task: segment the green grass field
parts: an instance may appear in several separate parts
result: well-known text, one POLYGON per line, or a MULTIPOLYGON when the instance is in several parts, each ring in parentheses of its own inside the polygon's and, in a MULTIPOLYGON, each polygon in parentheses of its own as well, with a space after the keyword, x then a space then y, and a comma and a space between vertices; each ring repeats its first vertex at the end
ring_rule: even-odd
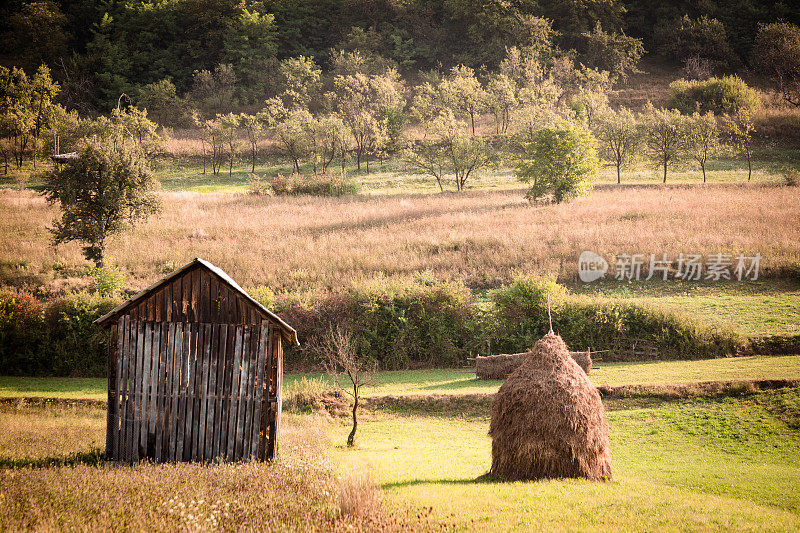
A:
MULTIPOLYGON (((590 376, 595 385, 664 384, 718 381, 780 379, 800 379, 800 355, 792 356, 757 356, 689 361, 661 361, 637 363, 597 363, 590 376)), ((393 371, 380 372, 376 386, 365 389, 365 396, 492 393, 497 391, 501 382, 494 380, 477 380, 473 371, 468 369, 432 369, 427 370, 393 371)), ((41 378, 0 376, 0 397, 42 397, 103 400, 107 397, 106 380, 102 378, 41 378)), ((286 374, 284 378, 284 390, 291 390, 296 382, 302 379, 317 379, 321 374, 306 373, 302 374, 286 374)))
POLYGON ((91 466, 104 440, 105 412, 101 407, 0 405, 0 496, 5 513, 0 513, 0 529, 59 529, 104 528, 116 524, 162 531, 178 529, 215 529, 208 517, 215 516, 227 528, 267 529, 280 527, 274 518, 302 513, 303 527, 333 530, 342 525, 336 510, 342 498, 336 476, 370 479, 380 487, 389 529, 416 530, 437 525, 472 530, 542 530, 697 531, 720 530, 783 531, 800 529, 800 404, 800 389, 785 389, 738 397, 662 403, 654 407, 619 409, 607 412, 610 427, 614 480, 608 484, 571 480, 503 483, 483 480, 490 463, 489 419, 484 415, 435 415, 425 413, 380 411, 363 415, 355 449, 342 448, 349 428, 346 419, 333 419, 312 415, 287 415, 282 428, 283 465, 276 467, 257 466, 205 467, 194 465, 121 467, 91 466), (192 516, 167 514, 165 506, 186 510, 192 516), (391 517, 420 517, 413 525, 391 517), (216 508, 225 508, 228 514, 213 514, 216 508), (337 472, 331 485, 329 468, 337 472), (90 465, 77 464, 88 457, 90 465))
POLYGON ((599 295, 612 299, 630 301, 697 318, 704 322, 735 331, 744 337, 771 335, 800 335, 800 279, 783 278, 742 282, 683 282, 677 281, 659 282, 621 283, 614 281, 597 282, 570 286, 571 290, 580 294, 599 295))
MULTIPOLYGON (((487 482, 477 478, 488 471, 491 453, 487 418, 411 416, 390 416, 362 424, 357 450, 338 450, 345 469, 362 469, 372 473, 391 500, 415 509, 431 507, 436 518, 479 530, 550 530, 566 528, 573 530, 790 530, 800 528, 800 496, 796 490, 800 480, 800 434, 797 427, 800 391, 783 390, 741 399, 703 400, 666 404, 653 408, 609 411, 614 481, 608 484, 564 480, 508 483, 487 482)), ((347 427, 335 430, 335 442, 344 442, 347 427)))

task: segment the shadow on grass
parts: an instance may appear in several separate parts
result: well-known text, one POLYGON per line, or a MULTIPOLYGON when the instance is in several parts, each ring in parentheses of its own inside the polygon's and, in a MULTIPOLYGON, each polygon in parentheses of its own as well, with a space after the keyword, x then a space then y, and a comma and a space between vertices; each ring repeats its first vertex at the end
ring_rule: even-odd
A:
POLYGON ((386 483, 381 485, 384 490, 396 488, 404 488, 414 486, 434 484, 439 485, 469 485, 483 483, 495 483, 502 482, 503 479, 493 476, 488 472, 473 479, 414 479, 400 482, 386 483))
POLYGON ((488 391, 492 391, 503 383, 504 380, 485 380, 474 378, 469 379, 455 380, 447 382, 434 384, 420 387, 423 390, 429 390, 433 391, 440 390, 456 390, 476 388, 485 389, 488 391))
POLYGON ((91 466, 100 466, 104 460, 104 452, 99 448, 95 448, 87 452, 77 452, 67 456, 53 457, 31 458, 12 459, 10 458, 0 458, 0 469, 31 468, 51 468, 55 467, 84 465, 91 466))

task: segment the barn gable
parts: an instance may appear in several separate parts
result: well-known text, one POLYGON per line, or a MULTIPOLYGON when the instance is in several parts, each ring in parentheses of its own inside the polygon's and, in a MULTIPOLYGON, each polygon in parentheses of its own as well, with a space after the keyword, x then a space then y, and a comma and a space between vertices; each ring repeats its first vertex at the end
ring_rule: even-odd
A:
POLYGON ((285 340, 299 346, 296 331, 254 299, 223 271, 209 262, 196 258, 135 295, 130 299, 94 322, 107 329, 121 316, 128 315, 132 320, 167 322, 193 322, 227 324, 260 325, 262 320, 266 320, 278 326, 285 340))

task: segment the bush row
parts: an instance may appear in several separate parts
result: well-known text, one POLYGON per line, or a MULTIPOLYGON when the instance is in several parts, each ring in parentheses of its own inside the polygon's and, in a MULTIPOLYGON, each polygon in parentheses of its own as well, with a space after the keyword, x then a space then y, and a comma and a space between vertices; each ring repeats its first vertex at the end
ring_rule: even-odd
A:
POLYGON ((106 372, 106 334, 91 322, 112 309, 117 302, 86 293, 77 293, 46 304, 27 294, 11 292, 0 292, 0 375, 104 376, 106 372))
MULTIPOLYGON (((547 303, 549 296, 552 309, 553 327, 573 349, 609 349, 619 338, 644 339, 656 345, 662 358, 688 359, 731 355, 741 349, 741 342, 734 334, 711 329, 669 313, 628 303, 585 298, 571 294, 563 287, 549 280, 527 277, 478 298, 462 285, 423 281, 382 285, 374 283, 301 301, 287 296, 276 296, 267 290, 253 290, 254 296, 273 309, 297 330, 304 347, 286 351, 286 369, 309 369, 317 364, 317 356, 310 347, 335 324, 343 324, 353 331, 361 353, 377 361, 383 369, 391 370, 430 367, 462 366, 470 355, 523 352, 549 330, 547 303)), ((114 306, 114 302, 87 294, 76 294, 46 305, 25 294, 0 293, 0 374, 19 375, 101 376, 105 374, 105 334, 91 322, 114 306)), ((605 355, 606 360, 623 360, 623 356, 605 355)))
MULTIPOLYGON (((657 346, 660 358, 689 359, 729 356, 742 349, 742 341, 732 332, 718 330, 667 312, 626 302, 579 297, 552 281, 529 277, 520 279, 508 286, 491 292, 483 299, 478 299, 462 286, 455 284, 368 286, 317 298, 311 303, 287 302, 278 298, 270 303, 299 333, 301 340, 307 341, 323 334, 336 323, 343 323, 353 330, 362 353, 378 361, 383 369, 395 369, 463 365, 472 354, 513 353, 524 351, 549 330, 547 300, 549 294, 552 311, 553 327, 573 349, 608 349, 627 339, 643 339, 657 346)), ((300 349, 287 351, 287 368, 303 368, 316 362, 316 353, 300 349)), ((605 360, 631 360, 631 355, 604 354, 605 360)))

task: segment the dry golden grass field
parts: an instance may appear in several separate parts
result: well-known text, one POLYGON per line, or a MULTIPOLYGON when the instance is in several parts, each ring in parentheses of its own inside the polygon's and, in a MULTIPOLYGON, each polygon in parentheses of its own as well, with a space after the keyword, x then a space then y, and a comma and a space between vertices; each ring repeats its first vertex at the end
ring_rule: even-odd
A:
MULTIPOLYGON (((460 280, 475 288, 494 286, 523 273, 549 274, 565 282, 576 281, 578 255, 587 248, 608 257, 620 253, 728 253, 763 254, 762 269, 775 273, 794 271, 800 260, 800 188, 760 185, 712 185, 704 186, 605 186, 567 205, 529 206, 520 191, 477 191, 458 194, 409 195, 329 198, 299 197, 269 197, 224 193, 162 192, 163 212, 130 232, 114 239, 108 247, 110 258, 130 272, 128 287, 136 290, 198 255, 220 266, 247 288, 266 284, 274 290, 324 289, 375 278, 404 278, 427 270, 441 281, 460 280)), ((76 243, 52 248, 47 229, 58 212, 35 192, 0 191, 0 242, 3 282, 43 287, 45 292, 58 292, 86 284, 86 264, 76 243)))

